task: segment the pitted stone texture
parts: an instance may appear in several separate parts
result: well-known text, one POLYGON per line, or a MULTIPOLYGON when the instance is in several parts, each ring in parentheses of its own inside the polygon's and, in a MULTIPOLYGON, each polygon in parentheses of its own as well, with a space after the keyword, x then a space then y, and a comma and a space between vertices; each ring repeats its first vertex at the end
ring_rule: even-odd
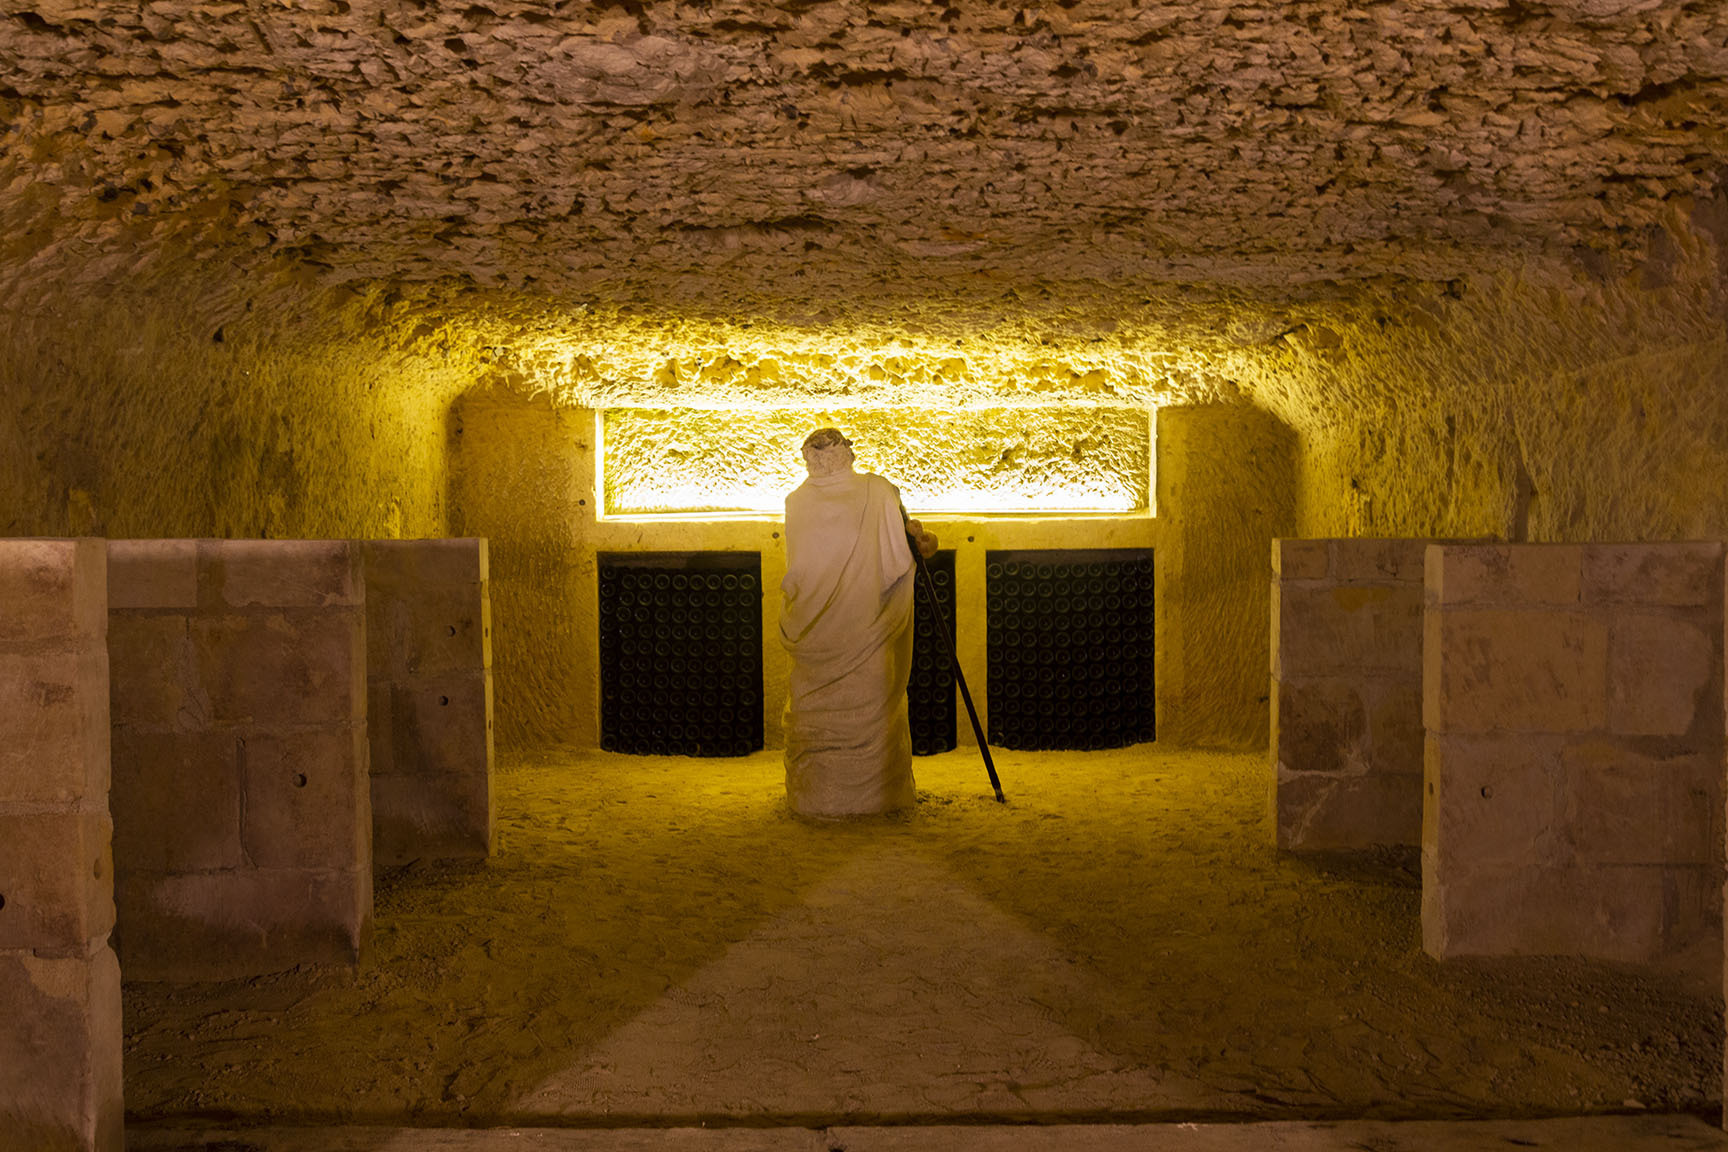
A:
POLYGON ((129 979, 208 979, 267 973, 307 963, 353 962, 365 943, 371 919, 371 820, 367 775, 364 579, 359 545, 336 541, 131 540, 110 544, 113 741, 119 914, 117 939, 129 979))
POLYGON ((100 540, 9 540, 0 540, 0 1145, 56 1152, 116 1152, 121 1148, 121 1004, 118 968, 108 940, 115 914, 109 811, 108 666, 106 650, 106 559, 100 540))
POLYGON ((1288 540, 1272 542, 1272 764, 1279 847, 1296 850, 1348 850, 1419 843, 1422 806, 1422 616, 1424 540, 1288 540))
POLYGON ((1437 545, 1428 549, 1425 617, 1426 791, 1422 840, 1424 945, 1433 955, 1579 954, 1713 971, 1721 936, 1723 688, 1722 544, 1437 545))
POLYGON ((365 542, 371 795, 374 866, 403 864, 418 859, 478 858, 490 855, 493 839, 492 769, 494 757, 488 547, 484 538, 365 542))
POLYGON ((59 1, 4 6, 0 56, 15 133, 0 177, 10 217, 103 239, 217 225, 268 251, 306 257, 360 276, 394 273, 569 284, 650 276, 840 277, 918 263, 1018 277, 1333 278, 1385 271, 1441 279, 1511 248, 1639 245, 1668 202, 1705 192, 1728 149, 1714 130, 1728 72, 1728 12, 1721 3, 1352 5, 1333 0, 1249 8, 1222 1, 1131 9, 1089 0, 1071 6, 671 3, 570 10, 523 1, 112 8, 59 1))

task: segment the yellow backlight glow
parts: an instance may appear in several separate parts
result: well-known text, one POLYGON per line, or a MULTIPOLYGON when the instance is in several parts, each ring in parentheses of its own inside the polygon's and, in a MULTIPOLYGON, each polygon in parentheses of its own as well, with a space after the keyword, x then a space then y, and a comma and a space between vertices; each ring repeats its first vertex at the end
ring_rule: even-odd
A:
POLYGON ((840 427, 853 440, 859 469, 878 472, 898 484, 909 512, 979 515, 1150 514, 1153 458, 1152 413, 1144 408, 1066 407, 998 407, 981 409, 801 409, 743 410, 614 408, 601 413, 600 479, 602 516, 614 518, 673 516, 778 515, 785 497, 806 475, 798 448, 807 432, 822 426, 840 427))

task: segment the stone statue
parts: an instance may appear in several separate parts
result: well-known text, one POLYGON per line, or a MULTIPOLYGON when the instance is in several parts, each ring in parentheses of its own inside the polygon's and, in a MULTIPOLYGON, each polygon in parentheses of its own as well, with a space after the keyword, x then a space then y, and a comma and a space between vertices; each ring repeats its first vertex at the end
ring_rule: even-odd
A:
POLYGON ((909 532, 927 557, 936 551, 937 539, 905 515, 896 486, 876 474, 854 472, 852 442, 834 428, 812 431, 801 448, 810 476, 785 499, 786 570, 780 640, 792 659, 789 699, 784 718, 786 788, 793 809, 803 815, 832 818, 880 813, 912 805, 915 799, 907 705, 912 643, 912 610, 916 571, 908 540, 909 532))

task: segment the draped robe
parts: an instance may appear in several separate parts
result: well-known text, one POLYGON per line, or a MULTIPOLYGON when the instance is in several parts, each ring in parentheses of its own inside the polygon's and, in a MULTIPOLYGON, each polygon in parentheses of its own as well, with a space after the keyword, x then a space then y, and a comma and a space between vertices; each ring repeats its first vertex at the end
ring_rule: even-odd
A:
POLYGON ((830 817, 874 814, 913 804, 914 790, 906 694, 911 665, 914 564, 904 529, 898 489, 879 475, 847 471, 809 478, 785 499, 787 560, 780 641, 791 657, 790 692, 784 719, 786 788, 794 810, 806 815, 830 817))

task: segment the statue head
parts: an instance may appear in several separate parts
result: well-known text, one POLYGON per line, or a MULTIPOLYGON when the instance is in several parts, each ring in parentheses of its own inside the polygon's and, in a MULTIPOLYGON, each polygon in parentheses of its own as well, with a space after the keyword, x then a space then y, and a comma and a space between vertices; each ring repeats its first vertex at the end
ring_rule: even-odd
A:
POLYGON ((828 427, 815 430, 806 437, 802 446, 802 454, 811 476, 826 476, 851 470, 854 459, 851 440, 837 429, 828 427))

